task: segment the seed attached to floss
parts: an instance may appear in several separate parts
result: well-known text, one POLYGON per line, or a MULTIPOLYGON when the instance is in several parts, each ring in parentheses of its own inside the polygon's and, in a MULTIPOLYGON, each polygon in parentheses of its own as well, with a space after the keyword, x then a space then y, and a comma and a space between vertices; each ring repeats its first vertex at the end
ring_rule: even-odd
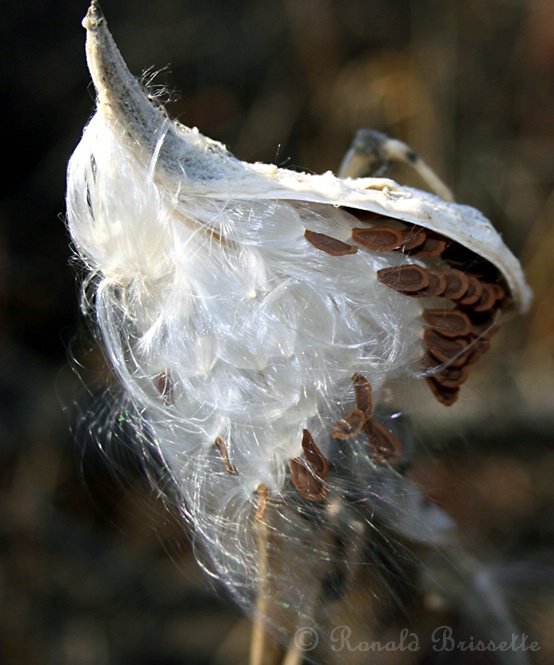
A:
POLYGON ((423 363, 424 368, 433 371, 432 378, 440 385, 447 388, 457 388, 467 380, 469 374, 467 364, 463 366, 454 366, 450 364, 446 364, 442 363, 428 353, 424 356, 423 363))
POLYGON ((403 241, 401 246, 399 250, 404 253, 408 253, 418 247, 422 245, 426 240, 427 236, 425 230, 420 227, 414 225, 408 229, 405 233, 403 241))
POLYGON ((320 501, 324 500, 328 493, 329 487, 325 481, 317 475, 308 462, 302 458, 294 458, 290 460, 290 475, 292 483, 296 490, 305 498, 311 501, 320 501))
POLYGON ((455 366, 461 365, 465 364, 468 356, 467 349, 469 343, 467 339, 459 337, 457 338, 451 338, 445 337, 437 333, 430 329, 424 332, 424 341, 431 354, 440 361, 446 363, 450 363, 455 366))
POLYGON ((429 285, 430 279, 428 271, 420 266, 415 264, 411 264, 398 267, 385 268, 378 271, 378 280, 383 284, 397 291, 408 294, 417 292, 429 285))
POLYGON ((304 236, 316 248, 332 256, 342 256, 354 254, 358 251, 358 248, 354 246, 322 233, 318 233, 306 229, 304 236))
POLYGON ((366 416, 364 412, 357 408, 354 408, 347 416, 333 424, 332 433, 333 438, 341 440, 346 440, 358 436, 362 430, 366 420, 366 416))
POLYGON ((444 271, 432 268, 426 268, 426 270, 429 281, 427 286, 415 292, 406 293, 412 297, 421 298, 437 297, 442 295, 446 287, 446 280, 444 275, 444 271))
POLYGON ((304 428, 303 433, 302 446, 304 458, 294 458, 290 460, 290 475, 293 485, 302 496, 312 501, 319 501, 323 500, 329 491, 329 487, 324 481, 329 472, 328 462, 317 446, 310 432, 304 428))
POLYGON ((428 258, 440 256, 447 246, 447 240, 437 234, 434 234, 427 232, 424 242, 417 245, 414 249, 409 252, 410 256, 418 258, 428 258))
POLYGON ((464 296, 469 287, 469 281, 467 276, 461 271, 454 269, 450 269, 443 272, 446 280, 446 286, 442 296, 450 300, 457 300, 464 296))
POLYGON ((476 312, 483 312, 491 309, 495 305, 496 299, 496 291, 493 285, 486 283, 481 283, 482 287, 482 291, 481 295, 479 299, 473 306, 473 310, 476 312))
POLYGON ((368 228, 354 228, 352 231, 352 239, 368 249, 376 251, 391 251, 399 248, 403 245, 404 234, 400 230, 390 226, 379 225, 368 228))
POLYGON ((452 337, 463 336, 469 334, 472 329, 472 325, 468 316, 464 313, 456 309, 447 310, 437 309, 426 309, 423 313, 423 318, 426 323, 443 336, 452 337))
POLYGON ((365 377, 359 374, 355 374, 352 378, 354 385, 356 407, 368 417, 370 417, 373 409, 372 402, 372 390, 371 385, 365 377))
POLYGON ((257 488, 256 492, 257 496, 257 506, 254 518, 256 521, 260 521, 264 518, 267 507, 269 490, 266 484, 260 483, 257 488))
POLYGON ((158 391, 166 403, 171 403, 174 399, 174 388, 173 383, 170 378, 166 372, 163 372, 158 375, 157 379, 156 384, 158 391))
POLYGON ((430 377, 426 377, 426 381, 432 392, 440 403, 446 406, 452 406, 457 400, 459 396, 459 387, 450 388, 443 385, 432 376, 430 377))
POLYGON ((315 472, 322 479, 326 477, 329 471, 328 462, 317 446, 310 432, 306 428, 303 431, 303 436, 302 445, 304 456, 315 472))
POLYGON ((392 465, 400 460, 402 451, 402 445, 396 436, 380 422, 373 417, 366 422, 365 430, 369 440, 372 454, 376 462, 382 465, 392 465))
POLYGON ((473 305, 478 302, 481 297, 483 288, 482 284, 478 278, 472 275, 467 275, 468 283, 468 288, 463 297, 458 300, 459 305, 468 306, 473 305))
POLYGON ((224 462, 227 472, 231 475, 238 475, 238 472, 235 466, 231 463, 229 459, 227 446, 224 440, 218 435, 215 440, 215 444, 219 451, 224 462))

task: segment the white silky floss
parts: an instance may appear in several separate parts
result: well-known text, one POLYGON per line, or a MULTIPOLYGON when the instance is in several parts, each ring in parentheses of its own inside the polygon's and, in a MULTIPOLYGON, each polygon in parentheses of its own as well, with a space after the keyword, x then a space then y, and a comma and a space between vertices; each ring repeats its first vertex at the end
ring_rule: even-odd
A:
MULTIPOLYGON (((490 224, 477 212, 382 178, 340 179, 330 174, 314 176, 236 160, 223 146, 169 119, 148 97, 127 70, 95 2, 85 20, 88 62, 98 92, 98 107, 69 163, 67 191, 67 221, 76 249, 90 271, 89 288, 97 290, 91 301, 109 358, 131 400, 147 422, 154 441, 180 489, 187 514, 210 551, 213 574, 225 576, 234 566, 243 580, 256 569, 255 514, 259 506, 258 488, 265 485, 269 502, 290 496, 290 461, 303 455, 303 430, 308 430, 324 456, 332 446, 331 428, 355 406, 354 375, 362 375, 371 386, 374 404, 387 381, 404 377, 408 384, 421 378, 423 299, 411 298, 378 281, 378 270, 406 265, 408 256, 400 251, 378 252, 360 246, 351 255, 332 255, 306 240, 307 229, 350 244, 353 230, 363 224, 356 214, 366 210, 444 235, 493 264, 499 272, 514 307, 525 311, 530 297, 519 266, 490 224), (215 442, 225 445, 227 461, 215 442)), ((366 450, 364 468, 380 470, 366 450)), ((427 265, 415 257, 410 264, 427 265)), ((332 474, 327 481, 333 494, 332 474)))

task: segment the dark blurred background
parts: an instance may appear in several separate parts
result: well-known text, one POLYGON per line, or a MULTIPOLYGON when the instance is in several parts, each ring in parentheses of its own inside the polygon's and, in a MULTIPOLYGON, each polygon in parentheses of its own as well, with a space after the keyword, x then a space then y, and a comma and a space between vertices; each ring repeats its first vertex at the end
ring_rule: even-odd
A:
MULTIPOLYGON (((482 209, 525 265, 536 299, 529 315, 508 325, 462 402, 452 409, 421 409, 422 432, 440 445, 438 459, 419 471, 432 497, 451 511, 470 547, 485 543, 488 557, 520 562, 526 572, 514 584, 514 607, 524 626, 541 637, 543 648, 536 662, 545 665, 554 661, 554 617, 549 574, 537 585, 537 574, 554 565, 554 502, 554 0, 274 0, 156 0, 105 0, 102 5, 112 32, 131 70, 139 76, 148 66, 161 71, 153 82, 168 88, 169 114, 223 142, 240 158, 313 171, 336 170, 358 127, 375 127, 411 144, 456 192, 458 200, 482 209)), ((102 357, 79 313, 78 267, 73 261, 63 221, 65 164, 95 106, 84 55, 85 0, 29 0, 4 4, 1 17, 1 78, 4 160, 0 220, 0 665, 165 665, 245 662, 249 627, 231 603, 200 574, 187 537, 149 488, 126 432, 111 430, 109 444, 121 444, 120 473, 113 470, 98 444, 111 424, 102 357)), ((413 175, 400 170, 393 177, 420 187, 413 175)))

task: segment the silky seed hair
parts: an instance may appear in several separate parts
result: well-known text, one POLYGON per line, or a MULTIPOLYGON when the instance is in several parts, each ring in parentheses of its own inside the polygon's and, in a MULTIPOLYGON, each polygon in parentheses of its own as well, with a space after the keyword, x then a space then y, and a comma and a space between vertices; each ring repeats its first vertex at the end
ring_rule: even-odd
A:
MULTIPOLYGON (((338 178, 331 173, 315 176, 237 160, 220 144, 168 118, 130 74, 110 34, 97 2, 93 2, 83 23, 87 31, 87 60, 97 92, 97 108, 68 164, 67 221, 76 251, 88 270, 87 303, 114 371, 178 490, 181 508, 194 530, 203 566, 263 621, 269 621, 290 637, 301 620, 313 620, 333 554, 340 549, 344 570, 367 564, 366 538, 383 526, 407 542, 442 543, 451 525, 442 513, 422 500, 414 484, 402 477, 401 464, 410 462, 409 443, 379 406, 390 380, 401 379, 405 390, 426 377, 430 398, 452 405, 504 309, 525 311, 531 298, 519 265, 488 221, 475 211, 382 178, 338 178), (286 565, 293 560, 305 560, 303 567, 286 565)), ((403 153, 398 141, 390 154, 403 153)))

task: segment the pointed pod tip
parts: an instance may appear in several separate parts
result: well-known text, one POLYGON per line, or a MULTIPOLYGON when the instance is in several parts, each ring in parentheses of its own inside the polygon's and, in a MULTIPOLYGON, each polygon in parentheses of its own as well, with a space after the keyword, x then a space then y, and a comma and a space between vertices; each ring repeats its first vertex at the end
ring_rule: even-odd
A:
POLYGON ((92 0, 86 15, 82 21, 82 25, 87 31, 91 31, 97 28, 105 21, 105 17, 99 4, 96 0, 92 0))

